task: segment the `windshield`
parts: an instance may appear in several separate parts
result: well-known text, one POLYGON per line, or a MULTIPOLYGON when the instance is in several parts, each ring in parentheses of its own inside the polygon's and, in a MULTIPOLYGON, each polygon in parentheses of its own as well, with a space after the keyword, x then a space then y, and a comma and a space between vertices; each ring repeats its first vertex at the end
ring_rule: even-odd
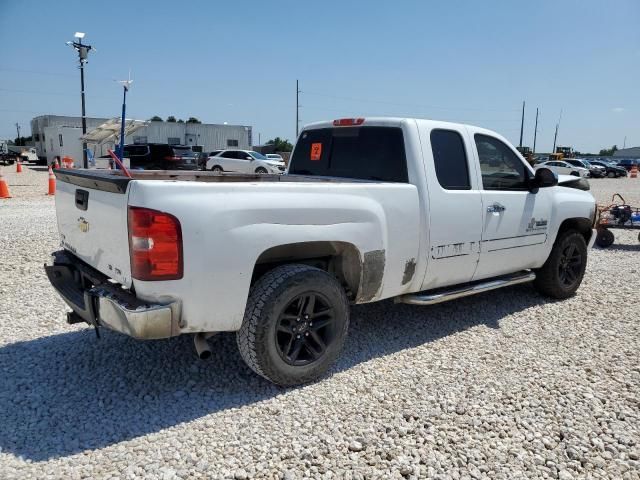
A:
POLYGON ((252 151, 247 152, 255 159, 262 160, 268 160, 268 158, 262 154, 258 152, 252 151))

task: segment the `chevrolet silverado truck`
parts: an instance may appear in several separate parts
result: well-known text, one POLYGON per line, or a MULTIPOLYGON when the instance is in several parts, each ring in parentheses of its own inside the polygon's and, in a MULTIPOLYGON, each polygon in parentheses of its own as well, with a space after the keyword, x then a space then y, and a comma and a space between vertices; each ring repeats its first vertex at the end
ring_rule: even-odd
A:
POLYGON ((71 309, 66 321, 107 328, 140 339, 160 339, 191 333, 201 359, 212 354, 207 339, 217 332, 235 332, 242 358, 254 372, 281 386, 310 382, 324 374, 339 355, 349 326, 349 305, 392 299, 400 304, 429 305, 528 281, 543 295, 560 299, 573 295, 580 286, 587 263, 587 251, 594 241, 595 203, 586 180, 571 176, 560 176, 543 167, 534 171, 511 144, 496 132, 467 125, 408 118, 356 118, 314 123, 301 130, 286 174, 220 174, 198 171, 133 171, 128 178, 123 171, 57 170, 56 212, 62 248, 45 267, 49 280, 71 309))

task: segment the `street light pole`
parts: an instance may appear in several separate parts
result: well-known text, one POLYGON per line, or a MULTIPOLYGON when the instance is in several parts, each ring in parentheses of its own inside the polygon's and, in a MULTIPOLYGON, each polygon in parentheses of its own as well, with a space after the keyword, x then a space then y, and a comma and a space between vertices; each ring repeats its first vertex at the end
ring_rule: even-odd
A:
MULTIPOLYGON (((79 54, 80 67, 81 77, 81 99, 82 121, 82 127, 83 137, 86 133, 86 120, 85 97, 84 74, 84 63, 82 60, 81 54, 79 54)), ((82 145, 83 149, 83 168, 88 168, 88 162, 86 148, 87 150, 87 144, 84 140, 82 145)), ((82 45, 81 43, 82 39, 80 38, 78 44, 82 45)))
POLYGON ((120 160, 123 161, 124 150, 125 136, 126 107, 126 95, 130 86, 133 81, 131 78, 131 72, 129 72, 128 80, 118 81, 123 87, 123 97, 122 114, 121 123, 120 138, 120 142, 119 146, 117 150, 117 155, 120 160))
MULTIPOLYGON (((74 36, 77 40, 73 42, 67 42, 67 45, 71 46, 78 52, 81 76, 81 97, 82 119, 82 125, 83 137, 86 133, 86 121, 85 98, 84 71, 84 65, 88 60, 88 54, 92 47, 82 43, 82 39, 84 38, 85 34, 81 32, 76 32, 74 36)), ((83 167, 88 169, 87 151, 86 153, 87 143, 83 140, 83 167)))

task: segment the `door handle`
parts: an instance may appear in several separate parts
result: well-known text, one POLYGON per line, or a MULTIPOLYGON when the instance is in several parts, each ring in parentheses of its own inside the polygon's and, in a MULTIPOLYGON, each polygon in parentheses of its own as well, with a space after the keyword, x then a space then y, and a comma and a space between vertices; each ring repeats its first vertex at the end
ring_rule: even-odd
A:
POLYGON ((487 207, 487 212, 490 213, 498 213, 506 211, 506 207, 498 203, 494 203, 494 204, 487 207))

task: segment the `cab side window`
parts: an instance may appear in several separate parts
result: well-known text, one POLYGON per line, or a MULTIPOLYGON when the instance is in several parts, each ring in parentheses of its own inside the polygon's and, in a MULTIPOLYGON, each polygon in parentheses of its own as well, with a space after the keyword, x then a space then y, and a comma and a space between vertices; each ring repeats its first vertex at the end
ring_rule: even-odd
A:
POLYGON ((237 155, 235 151, 224 151, 220 156, 224 158, 236 159, 237 157, 237 155))
POLYGON ((436 129, 431 132, 430 137, 437 179, 442 188, 449 190, 467 190, 471 189, 469 177, 468 165, 464 142, 462 136, 456 131, 440 129, 436 129))
POLYGON ((476 133, 474 137, 478 153, 484 190, 528 190, 528 172, 522 160, 505 144, 501 141, 493 137, 476 133))

